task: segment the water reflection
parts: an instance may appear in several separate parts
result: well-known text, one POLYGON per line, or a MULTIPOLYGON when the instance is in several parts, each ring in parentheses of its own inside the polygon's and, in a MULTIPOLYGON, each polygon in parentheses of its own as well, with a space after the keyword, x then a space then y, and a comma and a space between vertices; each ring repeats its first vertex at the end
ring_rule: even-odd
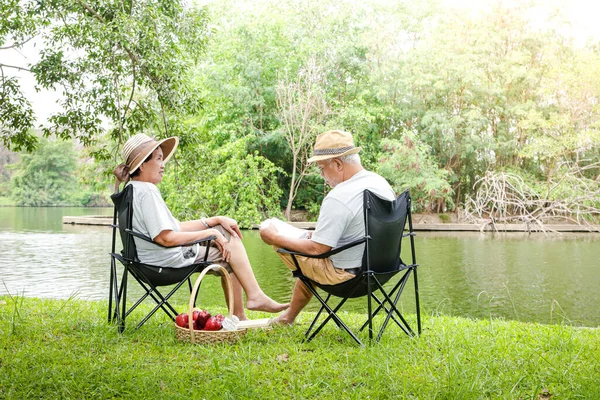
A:
MULTIPOLYGON (((544 323, 568 322, 577 325, 600 326, 600 295, 597 290, 600 285, 599 263, 597 253, 600 236, 596 234, 528 235, 524 233, 485 234, 477 233, 436 233, 420 232, 417 237, 417 259, 420 265, 419 278, 422 305, 425 312, 484 318, 492 316, 544 323)), ((111 230, 107 227, 64 225, 56 222, 64 215, 111 214, 111 209, 0 209, 0 295, 8 292, 33 297, 67 298, 73 295, 80 299, 105 300, 108 294, 111 230)), ((288 301, 294 281, 271 247, 262 243, 257 231, 244 231, 244 241, 257 278, 266 293, 279 301, 288 301)), ((200 292, 200 303, 207 307, 224 304, 218 279, 207 279, 200 292)), ((183 289, 177 296, 174 302, 183 308, 189 298, 183 289)), ((411 313, 414 304, 410 295, 401 306, 411 313)), ((356 309, 362 307, 362 302, 355 300, 349 304, 356 309)), ((404 248, 403 255, 407 260, 410 256, 404 248)), ((316 301, 308 307, 314 311, 316 301)), ((411 281, 406 292, 413 290, 411 281)))

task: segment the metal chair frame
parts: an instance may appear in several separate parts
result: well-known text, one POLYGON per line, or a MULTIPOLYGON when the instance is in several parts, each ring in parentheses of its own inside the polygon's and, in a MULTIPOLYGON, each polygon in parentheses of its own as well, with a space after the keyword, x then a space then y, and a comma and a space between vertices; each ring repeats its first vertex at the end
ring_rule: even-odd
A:
POLYGON ((133 196, 133 194, 124 192, 133 190, 130 186, 125 186, 121 192, 114 193, 111 197, 115 204, 112 228, 113 229, 112 240, 109 293, 108 316, 108 323, 116 322, 120 333, 124 331, 126 318, 149 296, 157 305, 137 324, 136 329, 140 327, 160 309, 173 321, 178 313, 168 301, 186 281, 191 294, 192 290, 191 276, 196 272, 200 272, 210 264, 207 260, 209 246, 216 237, 212 236, 206 239, 195 241, 177 246, 163 246, 155 242, 150 238, 132 230, 133 206, 130 200, 126 207, 123 218, 119 218, 117 202, 121 200, 119 196, 133 196), (165 248, 189 246, 198 243, 204 244, 207 249, 202 262, 182 268, 166 268, 141 263, 137 258, 137 251, 135 247, 134 237, 153 243, 165 248), (131 275, 145 292, 131 307, 127 308, 128 275, 131 275), (119 231, 123 245, 123 249, 120 254, 116 253, 116 242, 117 230, 119 231), (164 295, 158 290, 159 286, 174 285, 174 287, 168 294, 164 295), (171 274, 172 277, 157 278, 154 282, 150 275, 151 274, 171 274), (123 270, 120 283, 118 277, 117 260, 123 265, 123 270), (121 226, 117 223, 118 218, 121 226))
POLYGON ((339 328, 347 332, 357 344, 364 346, 360 339, 341 319, 337 313, 349 298, 367 296, 368 317, 360 328, 359 332, 368 326, 369 332, 369 341, 373 341, 373 319, 382 309, 386 315, 376 337, 376 343, 380 340, 390 320, 394 321, 404 333, 410 336, 416 336, 411 327, 396 306, 411 275, 414 281, 415 299, 417 322, 417 331, 420 336, 422 330, 421 321, 416 257, 414 239, 416 235, 413 230, 411 211, 411 201, 409 192, 405 191, 395 201, 400 201, 404 196, 406 200, 406 217, 404 224, 408 221, 408 232, 404 233, 406 226, 402 227, 402 233, 398 239, 398 255, 400 251, 402 239, 406 237, 410 237, 411 257, 412 264, 404 264, 400 258, 398 265, 386 272, 379 272, 372 270, 371 265, 370 242, 374 240, 370 235, 368 219, 372 217, 371 210, 372 193, 365 190, 364 201, 365 237, 326 253, 315 256, 281 249, 277 252, 290 254, 296 266, 293 276, 301 280, 318 300, 321 306, 305 334, 304 341, 310 342, 330 320, 335 321, 339 328), (312 258, 325 258, 365 242, 365 251, 360 272, 355 278, 337 285, 323 285, 313 281, 304 275, 295 256, 302 256, 312 258), (393 287, 391 291, 386 292, 383 285, 394 276, 400 272, 404 272, 400 279, 393 287), (330 307, 329 302, 332 296, 342 298, 335 307, 330 307), (314 331, 312 331, 324 310, 328 315, 314 331), (328 295, 325 299, 317 292, 317 287, 325 291, 328 295), (377 303, 377 307, 373 311, 372 299, 377 303), (366 294, 361 292, 366 282, 366 294), (382 300, 376 294, 377 290, 382 294, 382 300))

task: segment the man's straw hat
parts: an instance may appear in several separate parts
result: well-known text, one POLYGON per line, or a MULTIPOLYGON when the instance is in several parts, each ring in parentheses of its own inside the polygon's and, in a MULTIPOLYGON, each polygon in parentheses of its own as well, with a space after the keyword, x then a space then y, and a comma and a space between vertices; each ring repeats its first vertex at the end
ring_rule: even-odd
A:
POLYGON ((336 130, 331 130, 323 133, 317 136, 312 155, 313 156, 307 160, 310 163, 357 153, 361 150, 361 147, 355 147, 353 139, 351 134, 347 132, 336 130))
POLYGON ((129 174, 133 174, 150 154, 151 154, 160 146, 163 152, 163 162, 166 163, 170 158, 177 147, 179 141, 178 137, 171 137, 158 141, 142 133, 140 133, 128 139, 123 148, 122 154, 126 164, 129 168, 129 174))

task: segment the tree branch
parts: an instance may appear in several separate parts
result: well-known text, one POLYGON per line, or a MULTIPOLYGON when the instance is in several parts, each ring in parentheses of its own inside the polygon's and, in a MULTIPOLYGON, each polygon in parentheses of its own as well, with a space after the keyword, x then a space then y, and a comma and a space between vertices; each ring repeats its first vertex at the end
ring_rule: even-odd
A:
POLYGON ((94 18, 103 23, 106 23, 106 20, 99 14, 89 5, 79 0, 77 2, 77 3, 88 11, 94 18))
POLYGON ((0 47, 0 50, 5 50, 19 47, 23 45, 32 40, 35 36, 33 36, 20 43, 15 43, 9 46, 0 47))
POLYGON ((5 68, 3 67, 10 68, 11 68, 24 71, 31 72, 31 70, 26 68, 5 64, 0 63, 0 68, 5 68))

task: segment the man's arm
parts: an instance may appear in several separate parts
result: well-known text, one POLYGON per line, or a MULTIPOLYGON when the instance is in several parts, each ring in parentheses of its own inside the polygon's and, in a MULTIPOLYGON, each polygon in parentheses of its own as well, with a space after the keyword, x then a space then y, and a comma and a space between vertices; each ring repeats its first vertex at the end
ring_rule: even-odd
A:
POLYGON ((271 223, 268 226, 260 229, 260 234, 262 239, 265 243, 289 250, 312 255, 317 255, 325 253, 333 249, 329 246, 315 242, 310 239, 301 239, 288 237, 280 235, 275 227, 271 223))

